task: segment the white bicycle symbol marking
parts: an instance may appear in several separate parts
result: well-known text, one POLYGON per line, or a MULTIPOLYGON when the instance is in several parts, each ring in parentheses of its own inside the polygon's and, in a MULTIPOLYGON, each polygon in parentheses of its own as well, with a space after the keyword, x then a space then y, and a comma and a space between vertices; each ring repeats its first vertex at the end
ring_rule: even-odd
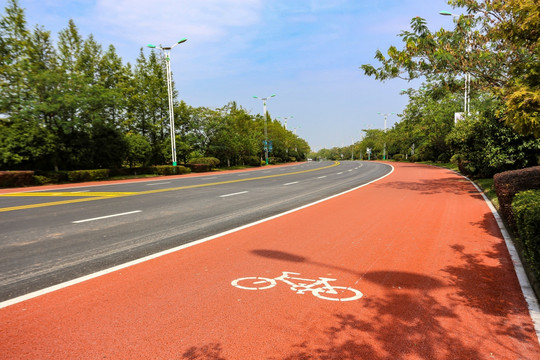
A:
POLYGON ((333 286, 328 283, 337 279, 319 277, 317 280, 289 276, 292 275, 301 275, 300 273, 288 272, 284 272, 276 278, 254 277, 250 277, 240 278, 232 281, 231 285, 244 290, 264 290, 276 286, 278 280, 290 285, 290 289, 298 294, 303 294, 309 291, 315 296, 321 299, 333 301, 350 301, 360 299, 363 295, 359 290, 349 287, 337 286, 333 286))

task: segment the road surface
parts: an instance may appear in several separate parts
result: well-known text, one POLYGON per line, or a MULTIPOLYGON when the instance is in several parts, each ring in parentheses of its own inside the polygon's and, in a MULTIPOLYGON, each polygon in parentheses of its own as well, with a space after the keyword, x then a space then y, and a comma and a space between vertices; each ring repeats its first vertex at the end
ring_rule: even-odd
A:
POLYGON ((45 359, 182 359, 199 360, 262 359, 282 360, 318 359, 540 359, 540 348, 534 325, 508 250, 494 217, 482 197, 469 181, 450 171, 428 166, 398 163, 391 174, 378 181, 325 201, 230 232, 161 255, 46 294, 0 308, 0 353, 4 359, 34 358, 45 359))

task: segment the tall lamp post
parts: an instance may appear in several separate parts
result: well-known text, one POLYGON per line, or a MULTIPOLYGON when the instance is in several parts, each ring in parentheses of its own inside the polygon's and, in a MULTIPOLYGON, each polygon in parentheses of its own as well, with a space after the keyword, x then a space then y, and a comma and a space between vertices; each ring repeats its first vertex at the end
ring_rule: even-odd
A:
POLYGON ((152 48, 156 48, 162 50, 166 63, 167 84, 168 92, 169 111, 170 129, 172 159, 173 166, 177 166, 176 145, 175 136, 174 113, 173 95, 172 80, 170 62, 170 53, 173 48, 182 43, 187 41, 187 38, 183 38, 176 43, 171 46, 167 47, 157 46, 150 44, 146 47, 152 48))
POLYGON ((267 124, 267 101, 268 99, 276 96, 277 95, 273 94, 270 96, 261 98, 257 96, 252 97, 263 101, 263 111, 264 123, 265 143, 265 162, 267 166, 269 164, 268 157, 268 145, 267 124))
MULTIPOLYGON (((396 113, 388 113, 384 114, 380 112, 377 114, 384 116, 384 131, 386 135, 387 127, 387 119, 389 115, 393 115, 396 113)), ((386 138, 385 138, 383 156, 383 160, 386 160, 386 138)))
POLYGON ((277 117, 284 120, 284 125, 286 131, 287 129, 287 120, 290 119, 294 118, 294 116, 291 116, 287 117, 277 117))
MULTIPOLYGON (((464 77, 465 75, 464 94, 464 110, 463 110, 465 115, 468 115, 470 111, 470 73, 466 71, 464 77)), ((440 11, 439 14, 445 16, 451 16, 455 18, 459 17, 459 15, 446 11, 440 11)), ((469 14, 471 15, 464 15, 467 17, 474 17, 474 15, 469 14)), ((469 41, 468 38, 467 41, 469 41)))

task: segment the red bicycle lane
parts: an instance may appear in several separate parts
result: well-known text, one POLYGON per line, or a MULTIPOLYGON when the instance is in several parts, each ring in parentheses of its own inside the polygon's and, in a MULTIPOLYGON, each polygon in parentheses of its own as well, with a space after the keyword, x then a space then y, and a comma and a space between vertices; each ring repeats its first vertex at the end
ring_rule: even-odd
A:
POLYGON ((506 246, 490 210, 469 181, 447 170, 415 164, 396 164, 394 172, 382 180, 332 199, 197 245, 4 308, 0 312, 0 357, 8 359, 32 358, 47 359, 71 358, 154 359, 499 359, 540 359, 540 346, 506 246), (333 278, 328 284, 358 289, 364 296, 350 301, 330 301, 314 296, 310 290, 300 294, 288 284, 278 280, 276 286, 262 290, 248 290, 231 285, 235 279, 250 277, 277 278, 285 272, 295 272, 308 279, 333 278))

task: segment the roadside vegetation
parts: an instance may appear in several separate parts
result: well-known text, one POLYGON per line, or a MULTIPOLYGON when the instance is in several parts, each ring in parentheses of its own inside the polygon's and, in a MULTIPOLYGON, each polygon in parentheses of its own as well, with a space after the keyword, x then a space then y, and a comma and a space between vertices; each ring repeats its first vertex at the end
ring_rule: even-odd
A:
MULTIPOLYGON (((66 171, 100 169, 141 168, 171 163, 171 147, 165 64, 165 60, 160 53, 142 49, 134 64, 124 63, 112 45, 105 48, 90 35, 85 39, 71 20, 55 39, 44 27, 29 28, 24 13, 17 0, 8 0, 4 13, 0 13, 0 170, 66 171)), ((193 107, 179 100, 175 91, 174 102, 176 147, 179 162, 189 164, 193 159, 210 158, 218 159, 218 167, 239 166, 260 166, 263 156, 264 116, 250 114, 233 101, 219 108, 193 107)), ((277 120, 267 117, 268 137, 272 142, 271 163, 303 160, 310 151, 307 142, 286 129, 277 120)))

